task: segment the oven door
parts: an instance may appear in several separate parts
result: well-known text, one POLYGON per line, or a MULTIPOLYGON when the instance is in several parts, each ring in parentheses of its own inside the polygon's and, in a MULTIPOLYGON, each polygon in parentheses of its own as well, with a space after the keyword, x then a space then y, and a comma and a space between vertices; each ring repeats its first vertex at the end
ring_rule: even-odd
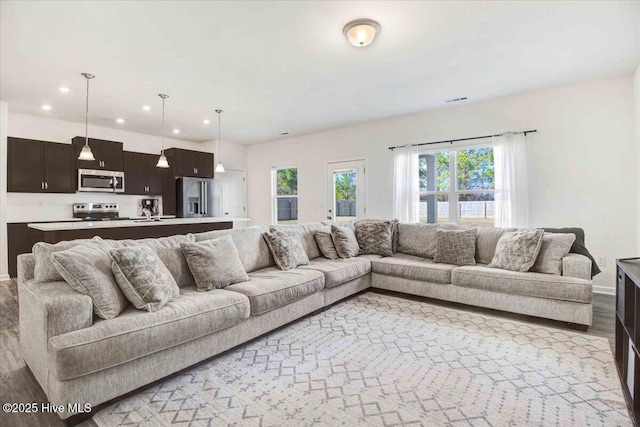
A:
POLYGON ((124 193, 124 172, 118 171, 108 171, 98 170, 78 169, 78 192, 99 192, 124 193))

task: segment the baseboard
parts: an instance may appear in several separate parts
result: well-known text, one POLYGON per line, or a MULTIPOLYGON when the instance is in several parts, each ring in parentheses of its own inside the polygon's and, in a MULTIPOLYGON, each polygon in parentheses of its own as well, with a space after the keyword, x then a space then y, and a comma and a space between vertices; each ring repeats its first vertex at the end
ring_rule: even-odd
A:
POLYGON ((600 286, 593 286, 593 291, 594 293, 610 295, 616 295, 616 291, 615 288, 600 286))
POLYGON ((0 275, 0 281, 10 280, 10 276, 7 274, 4 274, 0 275))

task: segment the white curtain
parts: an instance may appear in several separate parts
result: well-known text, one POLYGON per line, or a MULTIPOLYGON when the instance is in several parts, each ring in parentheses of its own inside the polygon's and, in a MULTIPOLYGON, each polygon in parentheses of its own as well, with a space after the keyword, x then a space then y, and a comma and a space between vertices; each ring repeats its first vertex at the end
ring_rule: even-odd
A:
POLYGON ((394 149, 395 160, 394 165, 394 217, 403 223, 414 223, 419 221, 419 161, 417 148, 413 146, 410 145, 394 149))
POLYGON ((529 226, 529 220, 528 215, 529 207, 525 138, 524 133, 506 133, 493 139, 494 162, 495 168, 495 225, 501 227, 512 227, 525 228, 529 226))

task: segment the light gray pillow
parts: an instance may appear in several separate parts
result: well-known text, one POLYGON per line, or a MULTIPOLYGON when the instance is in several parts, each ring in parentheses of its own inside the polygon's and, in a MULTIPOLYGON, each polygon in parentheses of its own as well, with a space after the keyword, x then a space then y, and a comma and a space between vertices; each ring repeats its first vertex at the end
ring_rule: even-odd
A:
POLYGON ((549 233, 545 232, 543 236, 540 251, 534 264, 530 271, 535 272, 559 275, 562 273, 562 260, 569 252, 576 238, 575 234, 567 233, 549 233))
POLYGON ((195 243, 184 243, 180 245, 183 251, 190 269, 195 279, 198 291, 208 291, 214 289, 220 289, 232 284, 246 281, 250 279, 245 271, 236 247, 230 234, 218 238, 195 243))
POLYGON ((444 230, 438 229, 436 237, 435 262, 457 265, 461 266, 466 265, 475 265, 476 233, 476 229, 462 230, 444 230))
POLYGON ((366 220, 355 223, 355 234, 360 249, 360 253, 365 254, 374 254, 384 256, 393 256, 393 226, 391 221, 376 221, 366 220))
POLYGON ((188 265, 180 245, 184 243, 195 243, 195 236, 192 234, 178 235, 154 239, 151 238, 147 239, 134 240, 132 244, 143 244, 152 248, 169 271, 179 287, 194 286, 195 280, 188 265))
POLYGON ((263 236, 278 267, 282 270, 289 270, 295 268, 300 265, 308 265, 309 259, 305 251, 298 233, 290 227, 280 227, 278 228, 271 228, 269 232, 263 233, 263 236))
POLYGON ((354 257, 360 254, 360 248, 355 233, 351 228, 334 225, 331 225, 331 232, 336 251, 341 258, 349 258, 354 257))
POLYGON ((96 236, 91 239, 81 239, 69 241, 64 241, 53 244, 42 242, 38 242, 33 246, 32 251, 35 260, 34 273, 34 279, 38 281, 60 281, 64 280, 53 264, 51 257, 52 253, 69 249, 80 244, 87 243, 93 241, 99 241, 103 240, 98 236, 96 236))
POLYGON ((434 258, 435 254, 436 238, 436 234, 439 227, 438 224, 428 224, 420 223, 408 224, 400 223, 399 228, 398 251, 407 254, 428 258, 434 258))
POLYGON ((154 312, 163 307, 166 303, 179 297, 180 293, 176 281, 153 249, 146 245, 140 245, 113 249, 109 251, 112 261, 112 270, 117 283, 128 300, 138 309, 154 312))
POLYGON ((315 236, 316 241, 321 252, 324 257, 332 260, 336 260, 340 257, 337 252, 330 232, 322 231, 316 231, 315 236))
POLYGON ((55 252, 51 255, 53 264, 65 281, 75 290, 91 297, 95 314, 104 319, 111 319, 117 317, 129 303, 122 293, 113 275, 111 266, 112 262, 109 251, 116 246, 107 242, 92 242, 78 245, 64 251, 55 252))
POLYGON ((504 232, 498 241, 494 257, 488 267, 495 267, 515 271, 526 272, 533 266, 540 251, 544 231, 541 229, 524 229, 511 232, 504 232))

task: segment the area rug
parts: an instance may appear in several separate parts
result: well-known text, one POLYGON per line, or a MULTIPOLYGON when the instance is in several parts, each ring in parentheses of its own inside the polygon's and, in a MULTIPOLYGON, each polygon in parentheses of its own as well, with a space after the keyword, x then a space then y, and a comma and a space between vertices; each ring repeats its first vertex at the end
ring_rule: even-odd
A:
POLYGON ((603 338, 444 307, 387 295, 367 293, 341 303, 320 314, 309 317, 238 348, 97 413, 92 420, 100 426, 132 425, 145 426, 189 425, 194 426, 474 426, 632 426, 625 404, 608 342, 603 338))

